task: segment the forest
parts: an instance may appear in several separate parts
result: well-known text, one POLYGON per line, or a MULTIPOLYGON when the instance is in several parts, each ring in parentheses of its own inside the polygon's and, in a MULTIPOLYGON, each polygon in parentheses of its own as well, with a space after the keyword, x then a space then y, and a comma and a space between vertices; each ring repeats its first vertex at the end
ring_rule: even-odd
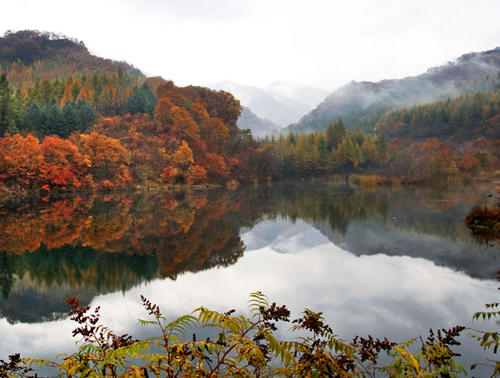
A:
POLYGON ((480 136, 484 136, 496 140, 500 139, 500 90, 496 89, 488 92, 478 92, 428 104, 409 107, 385 113, 378 120, 375 125, 375 130, 383 132, 389 137, 403 137, 410 138, 433 137, 460 142, 470 140, 480 136))
POLYGON ((402 183, 434 182, 459 178, 469 180, 480 177, 490 179, 500 165, 500 144, 497 140, 480 136, 462 145, 447 141, 442 141, 434 137, 422 140, 405 138, 386 139, 385 133, 381 132, 374 135, 360 131, 350 131, 346 129, 341 119, 329 124, 326 132, 316 132, 308 134, 292 134, 264 140, 263 145, 267 154, 272 157, 276 171, 286 176, 292 175, 305 176, 336 174, 345 175, 358 174, 365 175, 364 180, 374 180, 383 184, 383 177, 399 179, 402 183))
POLYGON ((67 191, 118 190, 154 186, 187 185, 222 185, 237 186, 243 183, 260 183, 287 177, 369 175, 368 180, 379 184, 396 180, 405 183, 432 182, 459 178, 467 180, 491 178, 499 165, 500 149, 500 97, 497 78, 488 78, 470 83, 462 96, 431 103, 377 113, 369 117, 373 131, 368 132, 348 130, 340 118, 329 122, 326 131, 275 136, 256 141, 248 130, 241 130, 235 125, 242 111, 239 101, 227 92, 192 86, 181 87, 159 77, 146 78, 141 72, 129 65, 92 56, 81 42, 50 33, 23 31, 15 33, 8 32, 0 40, 0 191, 2 197, 36 192, 46 198, 55 193, 67 191))
POLYGON ((238 101, 229 94, 198 87, 177 88, 173 83, 162 80, 149 80, 138 87, 132 77, 121 72, 115 73, 92 74, 64 80, 42 80, 22 88, 11 86, 5 73, 0 78, 0 131, 4 137, 0 139, 0 177, 4 185, 38 189, 46 192, 96 188, 105 189, 123 188, 130 184, 155 183, 195 184, 208 183, 221 184, 233 179, 239 182, 267 180, 269 176, 257 144, 246 131, 239 130, 235 125, 241 109, 238 101), (156 95, 151 88, 156 85, 156 95))

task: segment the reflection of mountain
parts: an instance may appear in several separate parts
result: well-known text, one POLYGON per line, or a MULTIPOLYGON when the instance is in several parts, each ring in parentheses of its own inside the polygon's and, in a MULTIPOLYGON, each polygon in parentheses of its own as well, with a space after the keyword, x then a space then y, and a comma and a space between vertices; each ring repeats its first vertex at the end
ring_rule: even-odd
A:
MULTIPOLYGON (((464 226, 463 219, 472 205, 488 193, 488 188, 472 187, 446 191, 423 189, 416 191, 403 189, 385 190, 369 193, 334 187, 322 184, 311 184, 284 188, 275 207, 275 214, 290 220, 302 219, 310 223, 332 242, 357 255, 371 255, 381 253, 392 256, 409 256, 427 259, 437 264, 453 268, 478 278, 493 278, 500 265, 500 256, 497 248, 475 243, 464 226)), ((260 246, 266 242, 259 240, 260 246)))
POLYGON ((334 243, 359 256, 366 255, 385 254, 391 256, 408 256, 430 260, 440 266, 450 267, 466 273, 470 276, 478 278, 493 278, 500 267, 498 251, 485 245, 479 246, 472 241, 452 240, 442 237, 395 228, 388 224, 375 220, 349 223, 348 229, 344 235, 332 231, 328 224, 314 224, 318 229, 334 243))
POLYGON ((11 321, 37 321, 58 316, 65 310, 64 299, 68 296, 77 296, 90 299, 97 293, 128 289, 144 281, 157 277, 168 277, 174 279, 181 273, 189 271, 194 272, 217 266, 226 266, 234 263, 243 253, 244 247, 239 236, 239 227, 250 225, 255 216, 253 208, 241 203, 239 197, 228 193, 213 192, 208 194, 189 193, 151 197, 139 196, 130 199, 118 196, 86 199, 67 199, 50 203, 0 211, 0 225, 5 231, 0 239, 0 285, 4 299, 0 301, 0 312, 11 321), (44 308, 29 303, 45 303, 44 308), (31 283, 23 290, 25 282, 31 283))
POLYGON ((277 184, 272 187, 246 188, 233 192, 222 191, 100 196, 93 198, 67 198, 57 201, 0 208, 0 289, 4 297, 0 301, 0 313, 10 321, 36 322, 60 316, 67 309, 64 300, 67 296, 79 296, 86 304, 97 294, 127 289, 158 277, 175 278, 184 272, 197 272, 217 266, 228 266, 235 263, 243 254, 245 247, 242 240, 253 250, 272 243, 275 250, 289 253, 294 248, 313 246, 330 241, 357 255, 385 254, 420 257, 476 277, 491 278, 499 267, 499 249, 473 243, 463 223, 463 217, 476 202, 488 192, 488 187, 469 187, 443 191, 427 189, 412 190, 401 188, 367 192, 323 182, 277 184), (317 228, 311 233, 307 223, 317 228), (273 222, 282 219, 287 222, 273 222))

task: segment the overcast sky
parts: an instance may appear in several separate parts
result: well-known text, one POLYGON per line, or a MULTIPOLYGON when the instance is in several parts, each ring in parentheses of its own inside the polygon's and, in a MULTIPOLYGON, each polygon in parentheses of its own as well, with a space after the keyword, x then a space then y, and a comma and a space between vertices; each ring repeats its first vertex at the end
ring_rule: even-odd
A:
POLYGON ((213 83, 224 80, 263 87, 274 81, 291 80, 331 90, 351 80, 378 80, 420 74, 429 67, 445 63, 464 53, 489 49, 500 46, 500 0, 341 0, 141 0, 89 0, 83 1, 59 0, 1 0, 0 34, 8 30, 35 29, 62 33, 83 41, 92 53, 105 57, 129 62, 149 75, 160 75, 181 85, 213 83))

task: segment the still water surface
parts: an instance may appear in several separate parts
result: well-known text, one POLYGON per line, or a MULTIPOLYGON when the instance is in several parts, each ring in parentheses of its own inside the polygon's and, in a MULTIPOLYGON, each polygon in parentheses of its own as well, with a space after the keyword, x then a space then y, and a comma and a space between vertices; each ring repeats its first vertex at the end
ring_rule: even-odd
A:
MULTIPOLYGON (((469 234, 462 220, 473 205, 484 200, 495 188, 488 185, 477 187, 360 190, 325 182, 279 184, 264 188, 246 188, 233 192, 221 191, 61 198, 47 203, 38 201, 25 204, 10 204, 0 208, 0 359, 16 351, 25 356, 50 358, 75 348, 75 340, 71 338, 72 323, 67 319, 65 297, 76 296, 85 304, 100 305, 104 322, 118 332, 143 337, 152 333, 138 324, 136 319, 148 317, 140 304, 140 293, 159 305, 164 314, 171 318, 187 313, 200 305, 223 311, 233 308, 245 311, 249 292, 261 290, 273 301, 287 304, 295 316, 305 307, 323 312, 337 334, 348 340, 357 335, 386 336, 395 341, 405 341, 412 337, 426 335, 429 328, 451 327, 457 324, 471 325, 471 315, 486 303, 498 300, 496 272, 500 267, 499 245, 478 244, 469 234)), ((464 365, 481 360, 481 350, 465 336, 462 348, 464 365)), ((494 324, 475 322, 474 327, 496 328, 494 324)))

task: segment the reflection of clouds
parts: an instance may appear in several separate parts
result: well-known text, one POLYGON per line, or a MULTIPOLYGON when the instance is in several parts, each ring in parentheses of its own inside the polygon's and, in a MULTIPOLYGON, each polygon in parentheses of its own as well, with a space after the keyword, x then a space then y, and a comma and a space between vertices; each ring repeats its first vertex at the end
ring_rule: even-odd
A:
POLYGON ((280 219, 275 221, 271 220, 266 220, 259 223, 252 229, 239 235, 246 246, 246 250, 249 251, 260 249, 264 247, 268 247, 277 252, 286 253, 298 253, 302 251, 306 248, 328 243, 330 242, 322 233, 311 228, 309 224, 301 220, 293 222, 280 219))
MULTIPOLYGON (((448 327, 457 324, 468 324, 474 311, 481 310, 484 303, 497 299, 496 282, 477 280, 450 269, 437 266, 431 261, 413 257, 378 255, 358 257, 330 243, 318 231, 302 222, 282 227, 286 222, 265 222, 255 227, 256 235, 251 230, 244 235, 245 241, 268 240, 267 246, 255 242, 258 248, 244 255, 234 266, 181 275, 175 280, 156 280, 136 287, 124 293, 118 292, 96 297, 92 304, 101 305, 104 323, 117 331, 143 335, 148 331, 137 325, 137 318, 147 318, 146 312, 141 307, 139 297, 141 293, 158 305, 169 318, 188 313, 200 305, 223 311, 233 308, 245 310, 249 292, 262 291, 279 304, 287 304, 296 316, 305 306, 323 312, 336 333, 348 339, 355 334, 391 337, 400 341, 425 333, 429 327, 448 327)), ((0 346, 3 355, 13 351, 22 351, 24 355, 38 356, 42 347, 45 353, 60 352, 75 345, 70 336, 72 326, 67 320, 29 325, 24 324, 10 325, 2 320, 0 328, 3 337, 0 346)))
POLYGON ((69 320, 64 320, 39 323, 26 323, 10 324, 4 319, 0 319, 0 333, 2 336, 0 339, 0 358, 4 359, 9 355, 20 351, 22 357, 53 358, 55 354, 70 351, 75 348, 75 340, 71 338, 71 332, 74 327, 69 320))

